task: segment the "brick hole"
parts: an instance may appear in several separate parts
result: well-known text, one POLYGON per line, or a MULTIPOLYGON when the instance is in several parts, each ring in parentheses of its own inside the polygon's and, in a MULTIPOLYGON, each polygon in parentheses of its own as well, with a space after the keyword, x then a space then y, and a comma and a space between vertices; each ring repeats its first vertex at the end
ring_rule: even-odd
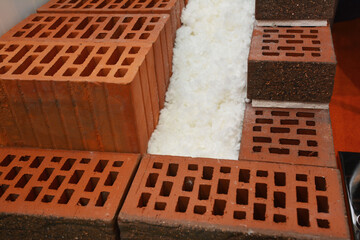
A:
POLYGON ((303 174, 296 174, 296 181, 300 181, 307 182, 307 175, 303 174))
POLYGON ((100 160, 96 166, 94 170, 94 172, 103 172, 107 165, 109 161, 107 160, 100 160))
POLYGON ((88 182, 84 190, 84 191, 89 192, 93 192, 95 189, 99 181, 99 178, 95 177, 91 177, 88 182))
POLYGON ((264 38, 263 43, 279 43, 279 40, 270 39, 266 39, 266 41, 264 38))
POLYGON ((37 47, 34 51, 35 52, 43 52, 47 47, 48 46, 41 45, 37 47))
POLYGON ((248 205, 248 199, 249 191, 246 189, 237 189, 236 196, 236 204, 243 205, 248 205))
POLYGON ((47 38, 50 34, 50 32, 43 32, 40 36, 40 38, 47 38))
POLYGON ((151 196, 151 194, 149 193, 142 193, 139 200, 137 207, 139 208, 143 208, 146 207, 151 196))
POLYGON ((264 29, 264 32, 269 33, 276 33, 280 31, 277 29, 264 29))
POLYGON ((127 23, 131 22, 131 19, 132 21, 133 17, 126 17, 123 19, 123 23, 127 23))
POLYGON ((261 146, 255 146, 254 145, 253 150, 254 153, 261 152, 262 148, 261 146))
POLYGON ((40 193, 42 189, 42 187, 33 187, 27 196, 25 200, 26 201, 35 201, 36 199, 40 193))
POLYGON ((149 38, 150 34, 148 33, 142 33, 139 38, 140 39, 145 40, 149 38))
POLYGON ((95 48, 92 46, 85 46, 78 56, 74 61, 73 64, 79 65, 83 64, 93 50, 95 48))
POLYGON ((281 54, 277 52, 263 52, 262 55, 267 56, 278 56, 281 54))
POLYGON ((203 168, 202 179, 208 180, 212 180, 214 168, 212 167, 204 166, 203 168))
POLYGON ((257 110, 256 112, 255 110, 255 115, 263 115, 263 111, 257 110))
POLYGON ((270 47, 268 46, 264 46, 263 45, 262 50, 270 50, 270 47))
POLYGON ((155 162, 153 164, 153 168, 156 169, 162 169, 163 163, 155 162))
POLYGON ((268 177, 268 172, 267 171, 259 170, 258 170, 256 174, 258 178, 259 177, 268 177))
POLYGON ((295 35, 289 34, 279 34, 278 37, 281 38, 295 38, 295 35))
POLYGON ((318 142, 317 141, 309 140, 308 139, 307 144, 309 147, 317 147, 318 146, 318 142))
POLYGON ((20 45, 17 45, 13 44, 9 46, 6 50, 6 52, 12 52, 16 50, 19 46, 20 45))
POLYGON ((117 5, 111 5, 110 4, 109 9, 113 9, 117 7, 117 5))
POLYGON ((177 174, 179 165, 178 164, 174 164, 172 163, 170 164, 169 164, 167 172, 167 176, 175 177, 177 174))
POLYGON ((70 184, 77 184, 79 182, 83 175, 84 171, 82 170, 75 170, 69 181, 70 184))
POLYGON ((311 55, 314 57, 320 57, 322 55, 319 53, 312 53, 311 55))
POLYGON ((201 206, 197 205, 195 206, 194 207, 194 213, 197 214, 202 215, 206 213, 206 208, 205 206, 201 206))
POLYGON ((253 137, 253 142, 258 143, 271 143, 272 141, 273 140, 269 137, 253 137))
POLYGON ((225 200, 215 199, 214 205, 213 209, 212 214, 216 216, 223 216, 224 214, 224 213, 226 206, 226 202, 225 200))
POLYGON ((274 192, 274 207, 277 208, 284 208, 285 210, 286 206, 286 194, 283 192, 274 192))
POLYGON ((4 74, 8 72, 11 68, 11 66, 2 66, 0 69, 0 74, 4 74))
POLYGON ((69 58, 68 56, 64 57, 59 57, 58 59, 52 66, 45 74, 45 76, 54 76, 59 70, 59 69, 63 67, 69 58))
POLYGON ((253 129, 253 131, 258 131, 259 133, 262 129, 262 127, 260 126, 254 126, 253 129))
POLYGON ((279 139, 279 143, 283 145, 300 145, 300 140, 296 139, 279 139))
POLYGON ((75 29, 78 30, 84 30, 87 25, 91 22, 92 18, 93 17, 85 17, 78 25, 75 29))
POLYGON ((154 209, 156 210, 160 210, 161 211, 165 210, 167 204, 164 202, 156 202, 155 205, 154 209))
POLYGON ((141 8, 142 6, 143 5, 137 4, 132 8, 141 8))
POLYGON ((30 180, 32 176, 31 174, 25 174, 19 179, 20 180, 16 183, 15 188, 24 188, 26 185, 30 180))
POLYGON ((274 116, 289 116, 289 112, 283 111, 271 111, 271 115, 274 116))
POLYGON ((306 203, 308 202, 308 191, 307 187, 305 187, 297 186, 296 189, 297 202, 301 202, 306 203))
POLYGON ((229 167, 221 167, 220 170, 221 173, 229 174, 231 172, 231 168, 229 167))
POLYGON ((66 178, 63 176, 60 175, 56 176, 52 182, 49 187, 49 189, 57 190, 60 186, 64 180, 66 178))
POLYGON ((303 34, 302 36, 301 34, 301 38, 310 39, 315 39, 319 37, 316 35, 307 34, 303 34))
POLYGON ((69 20, 69 22, 75 22, 80 19, 79 18, 79 17, 71 17, 69 20))
POLYGON ((316 135, 316 130, 310 129, 297 129, 297 134, 302 135, 316 135))
POLYGON ((55 4, 51 6, 49 7, 51 8, 59 8, 61 6, 59 4, 55 4))
POLYGON ((289 29, 285 31, 288 33, 302 33, 305 31, 298 29, 289 29))
POLYGON ((125 37, 125 39, 133 39, 134 38, 136 34, 134 33, 128 33, 125 37))
POLYGON ((66 37, 69 38, 73 38, 78 37, 76 36, 80 33, 76 32, 72 32, 66 37))
POLYGON ((166 4, 161 4, 160 3, 159 8, 163 8, 167 6, 166 4))
POLYGON ((127 66, 129 66, 134 62, 134 58, 125 58, 123 62, 122 61, 122 65, 127 66))
POLYGON ((256 183, 255 188, 255 197, 258 198, 262 198, 267 199, 267 184, 261 183, 256 183))
POLYGON ((246 219, 246 212, 242 211, 234 211, 233 216, 234 219, 241 220, 246 219))
POLYGON ((18 31, 12 36, 15 37, 20 37, 24 35, 25 31, 18 31))
POLYGON ((230 184, 230 180, 226 179, 219 179, 218 182, 217 193, 220 194, 228 194, 229 184, 230 184))
POLYGON ((70 46, 66 51, 66 53, 72 53, 76 52, 76 51, 78 48, 78 46, 70 46))
POLYGON ((285 148, 269 148, 269 153, 273 154, 286 155, 290 154, 290 150, 285 148))
POLYGON ((6 167, 14 160, 16 156, 14 155, 7 155, 2 161, 0 164, 0 166, 5 167, 6 167))
POLYGON ((298 117, 310 118, 314 118, 315 117, 315 113, 305 112, 297 112, 296 115, 298 117))
POLYGON ((315 126, 316 125, 315 121, 306 121, 306 125, 309 126, 315 126))
POLYGON ((328 220, 324 219, 317 219, 317 224, 319 228, 324 228, 328 229, 330 228, 330 224, 328 220))
POLYGON ((133 31, 137 31, 141 29, 143 26, 146 20, 146 17, 139 17, 135 24, 134 25, 132 29, 133 31))
POLYGON ((290 132, 290 128, 273 127, 272 126, 270 130, 272 134, 273 133, 288 133, 290 132))
POLYGON ((265 221, 266 208, 266 204, 254 203, 254 207, 253 218, 254 220, 258 220, 265 221))
POLYGON ((57 55, 61 50, 64 47, 62 46, 54 46, 44 57, 44 58, 39 62, 43 64, 43 63, 47 64, 51 62, 57 55))
POLYGON ((249 183, 250 177, 250 170, 244 169, 240 169, 239 174, 239 182, 249 183))
POLYGON ((208 200, 210 195, 211 187, 211 185, 201 185, 199 186, 199 190, 198 199, 201 200, 208 200))
POLYGON ((299 150, 298 152, 298 156, 313 157, 318 157, 318 152, 316 151, 309 151, 299 150))
POLYGON ((158 22, 160 19, 160 17, 152 17, 150 21, 150 22, 155 23, 153 22, 158 22))
POLYGON ((69 76, 70 77, 74 75, 77 70, 77 68, 69 68, 64 72, 63 76, 69 76))
POLYGON ((29 75, 37 75, 45 68, 43 67, 34 67, 29 73, 29 75))
POLYGON ((306 54, 302 53, 294 53, 288 52, 284 55, 291 57, 302 57, 306 54))
POLYGON ((186 191, 191 192, 193 190, 195 179, 194 177, 185 177, 184 180, 182 188, 183 191, 186 191))
POLYGON ((93 57, 88 63, 88 64, 83 70, 80 74, 80 76, 85 77, 90 76, 93 72, 101 60, 103 58, 99 57, 93 57))
POLYGON ((105 38, 107 34, 105 33, 99 33, 96 37, 96 39, 104 39, 105 38))
POLYGON ((280 124, 283 125, 298 125, 299 123, 299 121, 297 120, 280 120, 280 124))
POLYGON ((119 78, 121 78, 125 76, 128 70, 126 69, 118 69, 115 74, 114 77, 119 78))
POLYGON ((38 16, 34 18, 33 17, 32 21, 36 22, 40 21, 43 17, 42 16, 38 16))
POLYGON ((27 24, 21 29, 29 29, 35 25, 33 24, 27 24))
POLYGON ((272 35, 268 34, 264 34, 263 37, 266 38, 270 37, 272 35))
POLYGON ((106 186, 112 186, 116 180, 118 175, 118 172, 110 172, 104 184, 106 186))
POLYGON ((198 169, 198 165, 194 164, 189 164, 188 166, 188 170, 193 171, 197 171, 198 169))
POLYGON ((76 160, 77 159, 70 158, 69 157, 61 168, 61 170, 65 171, 69 171, 72 167, 74 164, 76 160))
POLYGON ((52 201, 54 197, 53 195, 44 195, 41 201, 41 202, 48 203, 52 202, 52 201))
POLYGON ((302 40, 286 40, 286 43, 291 44, 303 44, 304 41, 302 40))
POLYGON ((316 197, 317 201, 317 208, 319 213, 329 213, 329 209, 328 198, 325 196, 318 196, 316 197))
POLYGON ((274 222, 277 223, 285 223, 286 221, 286 216, 284 215, 278 214, 274 214, 273 219, 274 222))
POLYGON ((315 44, 321 44, 321 41, 317 40, 313 40, 312 43, 315 44))
POLYGON ((274 175, 274 180, 275 186, 285 186, 286 184, 286 176, 284 172, 275 172, 274 175))
POLYGON ((6 199, 6 201, 10 201, 13 202, 17 200, 15 199, 17 199, 19 195, 17 194, 9 194, 9 195, 6 199))
POLYGON ((77 204, 77 205, 82 206, 87 206, 90 200, 91 199, 85 198, 80 198, 77 204))
POLYGON ((81 164, 88 164, 91 160, 92 159, 86 158, 82 158, 80 161, 81 164))
POLYGON ((273 124, 273 119, 267 119, 257 118, 255 122, 259 124, 273 124))
POLYGON ((175 211, 178 212, 184 212, 182 213, 186 212, 188 206, 189 200, 190 198, 188 197, 180 196, 178 199, 175 211))
POLYGON ((159 174, 156 173, 153 173, 149 174, 149 175, 146 182, 146 187, 149 187, 154 188, 156 184, 159 174))
POLYGON ((161 188, 160 192, 160 196, 164 196, 166 197, 170 196, 170 195, 172 189, 173 183, 174 182, 164 181, 161 188))
POLYGON ((0 186, 0 199, 2 196, 8 188, 10 186, 8 185, 3 184, 1 185, 0 186))
POLYGON ((97 52, 97 54, 106 54, 106 53, 109 49, 109 47, 100 47, 97 52))
POLYGON ((70 200, 73 194, 74 190, 72 189, 65 189, 60 198, 58 201, 59 204, 67 204, 70 200))
POLYGON ((310 33, 318 33, 318 30, 312 29, 314 30, 310 30, 310 33))
POLYGON ((97 75, 97 76, 102 77, 107 77, 111 69, 109 68, 104 68, 100 69, 97 75))
POLYGON ((38 179, 38 181, 47 181, 50 177, 52 173, 54 170, 54 168, 45 168, 41 174, 38 179))
POLYGON ((305 51, 320 51, 320 48, 318 47, 302 47, 302 50, 305 51))
POLYGON ((309 211, 308 209, 298 208, 297 211, 297 217, 298 225, 301 226, 306 227, 310 227, 309 215, 309 211))
POLYGON ((17 166, 13 167, 5 177, 5 180, 13 180, 18 174, 22 168, 17 166))
POLYGON ((150 31, 154 30, 155 26, 153 25, 148 25, 145 29, 145 31, 150 31))

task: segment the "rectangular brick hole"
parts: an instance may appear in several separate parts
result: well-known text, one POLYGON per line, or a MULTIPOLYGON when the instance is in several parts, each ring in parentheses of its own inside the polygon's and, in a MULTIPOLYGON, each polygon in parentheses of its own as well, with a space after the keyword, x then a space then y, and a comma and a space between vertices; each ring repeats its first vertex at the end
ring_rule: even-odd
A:
POLYGON ((299 181, 307 182, 307 175, 303 174, 296 174, 296 180, 299 181))
POLYGON ((303 187, 297 186, 296 188, 297 202, 302 202, 307 203, 308 201, 308 192, 307 187, 303 187))
POLYGON ((58 201, 59 204, 67 204, 70 200, 74 191, 73 189, 65 189, 60 198, 58 201))
POLYGON ((27 162, 30 158, 31 157, 27 155, 25 156, 21 156, 19 160, 20 161, 22 161, 27 162))
POLYGON ((306 125, 309 126, 315 126, 316 125, 315 121, 306 121, 306 125))
POLYGON ((175 177, 177 174, 178 168, 178 164, 169 164, 167 172, 167 176, 170 176, 175 177))
POLYGON ((253 152, 256 153, 257 152, 261 152, 262 148, 261 146, 254 146, 253 148, 253 152))
POLYGON ((284 155, 288 155, 290 152, 290 150, 286 148, 269 148, 269 153, 274 154, 284 155))
POLYGON ((212 214, 216 216, 218 215, 223 217, 224 213, 226 206, 226 202, 225 200, 215 199, 213 210, 212 214))
POLYGON ((256 174, 258 178, 259 177, 268 177, 268 172, 267 171, 259 170, 258 170, 256 174))
POLYGON ((206 207, 205 206, 201 206, 198 205, 194 206, 194 213, 197 214, 201 215, 205 214, 206 210, 206 207))
POLYGON ((91 199, 85 198, 80 198, 77 204, 78 205, 83 206, 87 206, 90 200, 91 199))
POLYGON ((50 177, 52 173, 54 170, 54 168, 45 168, 43 172, 41 174, 38 179, 38 181, 47 181, 50 177))
POLYGON ((139 200, 137 207, 140 208, 146 207, 151 196, 151 194, 149 193, 142 193, 139 200))
POLYGON ((208 200, 209 198, 211 187, 211 185, 201 185, 199 186, 199 190, 198 199, 201 200, 208 200))
POLYGON ((56 162, 57 163, 61 161, 62 157, 53 157, 51 160, 51 162, 56 162))
POLYGON ((114 182, 116 181, 118 174, 118 172, 110 172, 108 175, 108 176, 105 181, 104 185, 107 186, 113 186, 114 182))
POLYGON ((239 220, 247 219, 246 218, 246 212, 242 211, 234 211, 233 218, 239 220))
POLYGON ((97 207, 103 207, 105 204, 108 198, 109 194, 109 192, 102 192, 100 193, 95 205, 97 207))
POLYGON ((316 151, 309 151, 299 150, 298 152, 298 156, 313 157, 318 157, 318 152, 316 151))
POLYGON ((84 190, 84 191, 89 192, 93 192, 95 189, 99 181, 99 178, 95 177, 91 177, 88 182, 84 190))
POLYGON ((94 172, 103 172, 109 161, 107 160, 100 160, 96 166, 94 170, 94 172))
POLYGON ((193 171, 197 171, 198 169, 198 165, 194 164, 189 164, 188 166, 188 170, 193 171))
POLYGON ((286 221, 286 217, 285 215, 275 214, 274 213, 273 221, 276 223, 285 223, 286 221))
POLYGON ((285 210, 286 206, 286 194, 283 192, 274 192, 274 207, 277 208, 284 208, 285 210))
POLYGON ((175 211, 178 212, 184 212, 182 213, 186 212, 188 206, 189 200, 190 198, 188 197, 180 196, 178 199, 175 211))
POLYGON ((172 189, 173 183, 174 182, 164 181, 161 188, 160 192, 160 196, 163 196, 168 197, 170 194, 172 189))
POLYGON ((42 189, 42 187, 33 187, 27 196, 25 200, 26 201, 35 201, 36 199, 40 193, 42 189))
POLYGON ((166 207, 166 203, 164 202, 156 202, 155 205, 154 209, 156 210, 160 210, 161 211, 165 210, 166 207))
POLYGON ((40 156, 36 157, 30 165, 30 168, 38 168, 44 159, 45 157, 42 156, 38 157, 40 156))
POLYGON ((156 184, 159 174, 155 173, 151 173, 151 175, 150 173, 147 179, 146 186, 147 187, 149 187, 154 188, 156 184))
POLYGON ((61 170, 68 171, 71 169, 76 160, 77 159, 68 158, 62 167, 61 170))
POLYGON ((248 205, 248 196, 249 194, 248 189, 237 189, 236 196, 236 204, 243 205, 248 205))
POLYGON ((300 145, 300 140, 296 139, 279 139, 279 143, 283 145, 300 145))
POLYGON ((285 186, 286 184, 286 177, 285 173, 281 172, 275 172, 274 177, 275 186, 285 186))
POLYGON ((8 185, 3 184, 1 185, 0 186, 0 197, 2 197, 2 196, 8 188, 10 186, 8 185))
POLYGON ((256 112, 255 110, 255 115, 263 115, 263 111, 257 110, 256 112))
POLYGON ((227 174, 231 172, 231 168, 229 167, 221 167, 220 170, 221 173, 223 173, 227 174))
POLYGON ((324 196, 319 196, 315 197, 317 198, 317 208, 319 213, 329 213, 329 209, 328 198, 324 196))
POLYGON ((125 49, 125 47, 117 47, 112 54, 108 60, 106 64, 109 65, 115 65, 119 60, 125 49))
POLYGON ((253 218, 254 220, 258 220, 265 221, 266 208, 266 204, 254 203, 254 207, 253 218))
POLYGON ((317 219, 317 224, 319 228, 326 228, 326 229, 330 228, 330 224, 328 220, 324 219, 317 219))
POLYGON ((202 179, 208 180, 212 180, 214 168, 212 167, 204 166, 206 167, 203 167, 202 179))
POLYGON ((317 147, 318 145, 317 141, 308 140, 307 143, 308 146, 311 147, 317 147))
POLYGON ((271 143, 272 141, 273 140, 269 137, 253 137, 253 142, 258 143, 271 143))
POLYGON ((9 194, 9 195, 6 199, 6 201, 10 201, 13 202, 17 200, 15 199, 17 199, 19 195, 17 194, 9 194))
POLYGON ((270 131, 272 132, 270 133, 288 133, 290 132, 290 128, 283 128, 275 127, 271 127, 270 131))
POLYGON ((296 115, 298 117, 310 118, 314 118, 315 117, 315 113, 305 112, 297 112, 296 115))
POLYGON ((84 172, 83 170, 75 170, 69 181, 69 183, 73 184, 77 184, 80 180, 84 172))
POLYGON ((228 194, 229 184, 230 184, 230 180, 226 179, 220 179, 218 180, 218 184, 217 193, 220 194, 228 194))
POLYGON ((254 132, 261 132, 262 128, 261 126, 254 126, 253 129, 254 132))
POLYGON ((156 169, 162 169, 163 164, 158 162, 154 162, 153 164, 153 168, 156 169))
POLYGON ((289 112, 283 111, 272 111, 271 114, 273 116, 289 116, 289 112))
POLYGON ((24 174, 19 180, 16 184, 15 187, 16 188, 24 188, 26 185, 30 180, 32 176, 33 175, 28 174, 24 174))
POLYGON ((82 158, 80 161, 81 164, 88 164, 91 160, 92 159, 86 158, 82 158))
POLYGON ((52 201, 54 197, 53 195, 44 195, 41 201, 41 202, 48 203, 52 202, 52 201))
POLYGON ((240 169, 239 174, 239 182, 249 183, 250 177, 250 170, 244 169, 240 169))
POLYGON ((298 208, 297 211, 297 217, 298 225, 301 226, 306 227, 310 227, 309 215, 309 211, 308 209, 298 208))
POLYGON ((51 184, 50 183, 49 189, 52 189, 57 190, 60 186, 65 178, 64 176, 59 175, 55 177, 51 184))
POLYGON ((316 190, 321 191, 326 191, 326 181, 324 177, 315 177, 315 180, 316 190))
POLYGON ((13 167, 5 177, 5 180, 13 180, 18 174, 22 168, 20 167, 16 167, 18 166, 14 167, 13 167))
POLYGON ((182 188, 183 191, 186 191, 191 192, 193 190, 195 179, 194 177, 185 177, 184 180, 182 188))
POLYGON ((285 120, 280 120, 280 124, 283 125, 299 125, 299 121, 297 120, 292 119, 289 119, 285 120))
POLYGON ((273 124, 273 119, 269 119, 257 118, 256 121, 257 124, 273 124))
POLYGON ((256 183, 255 190, 255 197, 260 198, 268 199, 267 198, 267 184, 261 183, 256 183))

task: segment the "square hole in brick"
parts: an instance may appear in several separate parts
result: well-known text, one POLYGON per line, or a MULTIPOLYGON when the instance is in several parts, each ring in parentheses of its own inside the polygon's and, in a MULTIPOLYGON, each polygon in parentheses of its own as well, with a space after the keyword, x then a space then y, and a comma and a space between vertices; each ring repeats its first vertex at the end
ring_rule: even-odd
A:
POLYGON ((29 160, 30 158, 30 156, 26 156, 28 155, 25 156, 21 156, 19 160, 20 161, 24 161, 25 162, 29 160))
POLYGON ((234 211, 233 216, 234 219, 241 220, 246 219, 246 212, 242 211, 234 211))
POLYGON ((57 163, 61 161, 62 157, 53 157, 51 160, 51 162, 56 162, 57 163))
POLYGON ((156 169, 162 169, 163 163, 155 162, 153 164, 153 168, 156 169))
POLYGON ((103 207, 105 204, 108 198, 109 194, 109 192, 100 192, 99 196, 95 204, 96 207, 103 207))
POLYGON ((60 186, 64 180, 65 178, 65 176, 57 175, 59 176, 56 176, 52 182, 49 187, 49 189, 57 190, 60 186))
POLYGON ((310 227, 309 212, 309 210, 308 209, 298 208, 297 211, 297 217, 298 225, 301 226, 306 227, 310 227))
POLYGON ((199 186, 199 190, 198 199, 201 200, 208 200, 209 198, 211 187, 211 185, 201 185, 199 186))
POLYGON ((194 164, 189 164, 188 166, 188 170, 193 171, 197 171, 198 169, 198 165, 194 164))
POLYGON ((96 166, 94 170, 94 172, 103 172, 107 165, 109 161, 107 160, 100 160, 96 166))
POLYGON ((69 158, 65 161, 65 162, 61 169, 61 170, 65 171, 69 171, 72 167, 74 164, 76 160, 77 159, 69 158))
POLYGON ((54 196, 52 195, 44 195, 41 201, 41 202, 48 203, 52 202, 52 201, 54 198, 54 196))
POLYGON ((167 172, 167 176, 175 177, 177 174, 178 168, 178 164, 169 164, 167 172))
POLYGON ((254 202, 253 217, 254 220, 258 220, 265 221, 266 215, 266 206, 265 204, 255 203, 254 202))
POLYGON ((220 170, 221 173, 229 174, 231 172, 231 168, 229 167, 221 167, 220 170))
POLYGON ((151 194, 149 193, 142 193, 139 200, 137 207, 139 208, 143 208, 146 207, 151 196, 151 194))
POLYGON ((303 174, 296 174, 296 181, 300 181, 307 182, 307 175, 303 174))
POLYGON ((225 179, 219 179, 218 182, 217 193, 220 194, 228 194, 229 187, 230 181, 231 180, 225 179))
POLYGON ((166 197, 170 196, 170 195, 172 189, 173 183, 174 182, 164 181, 161 188, 160 192, 160 196, 164 196, 166 197))
POLYGON ((330 224, 328 220, 324 219, 317 219, 317 224, 319 228, 326 228, 326 229, 330 228, 330 224))
POLYGON ((258 170, 256 174, 258 178, 259 177, 267 177, 268 176, 268 172, 267 171, 259 170, 258 170))
POLYGON ((195 205, 194 208, 194 213, 197 214, 202 215, 206 213, 206 207, 204 206, 195 205))
POLYGON ((286 194, 283 192, 274 192, 274 207, 277 208, 286 208, 286 194))
POLYGON ((41 164, 45 158, 46 157, 41 156, 37 156, 30 165, 30 168, 38 168, 41 164))
POLYGON ((54 170, 54 168, 45 168, 41 174, 38 179, 38 181, 47 181, 50 177, 52 173, 54 170))
POLYGON ((27 196, 25 200, 26 201, 35 201, 36 199, 40 193, 42 189, 42 187, 33 187, 27 196))
POLYGON ((239 182, 249 183, 250 177, 250 170, 244 169, 240 169, 239 174, 239 182))
POLYGON ((5 177, 5 180, 13 180, 19 173, 22 168, 17 166, 16 166, 12 168, 5 177))
POLYGON ((284 215, 278 214, 274 214, 273 219, 274 222, 277 223, 285 223, 286 221, 286 216, 284 215))
POLYGON ((149 175, 146 182, 146 187, 153 188, 155 187, 159 174, 155 173, 153 173, 149 174, 149 175))
POLYGON ((255 188, 255 197, 258 198, 262 198, 267 199, 267 184, 263 183, 256 183, 255 188))
POLYGON ((236 196, 236 204, 243 205, 248 205, 248 197, 249 193, 247 189, 237 189, 236 196))
POLYGON ((286 174, 283 172, 275 172, 274 174, 274 178, 275 186, 285 186, 286 184, 286 174))
POLYGON ((188 197, 180 196, 178 199, 175 211, 177 212, 181 212, 185 213, 187 209, 189 201, 190 198, 188 197))
POLYGON ((9 194, 7 198, 6 197, 6 201, 10 201, 13 202, 17 200, 15 199, 17 199, 19 195, 17 194, 9 194))
POLYGON ((87 158, 82 158, 80 161, 81 164, 86 164, 90 163, 91 159, 87 158))
POLYGON ((26 185, 30 180, 32 176, 33 175, 28 174, 24 174, 19 180, 16 184, 15 187, 16 188, 24 188, 26 185))
POLYGON ((254 146, 253 148, 253 152, 256 153, 261 152, 262 148, 261 146, 254 146))
POLYGON ((160 210, 161 211, 165 210, 166 207, 166 203, 164 202, 156 202, 155 205, 154 209, 156 210, 160 210))
POLYGON ((123 163, 123 161, 115 161, 112 166, 115 167, 122 167, 123 163))
POLYGON ((99 178, 95 177, 91 177, 88 182, 84 190, 86 192, 93 192, 95 189, 99 181, 99 178))
POLYGON ((191 192, 193 190, 195 179, 194 177, 185 177, 184 180, 182 188, 183 191, 186 191, 191 192))
POLYGON ((317 208, 319 213, 329 213, 329 209, 328 198, 325 196, 318 196, 316 197, 317 201, 317 208))
POLYGON ((117 178, 118 174, 118 172, 114 172, 113 171, 109 172, 108 176, 105 181, 104 184, 106 186, 113 186, 113 185, 117 178))
POLYGON ((326 191, 327 187, 326 189, 326 179, 323 177, 317 177, 319 176, 315 177, 315 180, 316 190, 321 191, 326 191))
POLYGON ((90 200, 91 199, 85 198, 80 198, 77 204, 77 205, 82 206, 87 206, 90 200))
POLYGON ((303 187, 297 186, 296 189, 297 202, 302 202, 307 203, 308 201, 308 191, 307 187, 303 187))
POLYGON ((212 180, 214 168, 213 167, 205 166, 203 168, 202 179, 208 180, 212 180))
POLYGON ((3 184, 1 185, 0 186, 0 197, 2 197, 2 196, 8 188, 10 186, 8 185, 3 184))
POLYGON ((221 199, 215 199, 213 210, 212 214, 215 215, 223 216, 224 214, 224 213, 226 206, 226 201, 221 199))

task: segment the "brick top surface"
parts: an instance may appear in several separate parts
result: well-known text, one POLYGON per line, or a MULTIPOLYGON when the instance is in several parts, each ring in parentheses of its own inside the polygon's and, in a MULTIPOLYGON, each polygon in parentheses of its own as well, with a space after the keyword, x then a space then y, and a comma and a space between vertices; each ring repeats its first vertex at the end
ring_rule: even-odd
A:
POLYGON ((0 151, 0 212, 7 214, 18 214, 50 216, 100 220, 110 221, 114 218, 139 160, 139 155, 132 154, 105 153, 69 151, 3 148, 0 151))
POLYGON ((14 27, 1 38, 4 40, 9 40, 13 41, 24 40, 33 40, 44 41, 48 40, 55 41, 69 41, 73 42, 80 41, 84 42, 88 41, 93 42, 129 42, 134 43, 138 42, 145 43, 154 43, 163 29, 166 23, 169 19, 169 15, 165 14, 151 14, 147 15, 133 14, 116 15, 112 14, 104 14, 100 15, 96 14, 50 14, 33 14, 14 27))
POLYGON ((0 79, 7 80, 11 80, 15 79, 22 80, 38 80, 71 81, 104 82, 127 84, 133 80, 138 71, 139 66, 143 63, 146 55, 151 48, 152 45, 131 43, 93 43, 47 42, 47 43, 32 41, 11 43, 4 41, 0 42, 0 79))
POLYGON ((197 159, 166 156, 152 156, 148 155, 143 158, 131 188, 119 216, 119 221, 139 221, 171 226, 182 224, 189 226, 203 226, 213 229, 225 229, 244 232, 254 232, 266 235, 290 237, 294 236, 310 239, 318 238, 325 239, 348 239, 349 235, 339 173, 336 169, 305 166, 293 166, 285 164, 205 159, 197 159))
POLYGON ((251 104, 247 104, 245 113, 239 159, 297 164, 330 167, 337 167, 334 149, 329 110, 300 109, 259 108, 253 108, 251 104))
POLYGON ((280 61, 303 62, 328 62, 335 63, 336 59, 333 46, 330 27, 329 26, 323 27, 264 27, 256 26, 254 29, 251 44, 249 59, 251 61, 280 61))
POLYGON ((110 12, 119 13, 130 12, 128 13, 141 12, 160 13, 169 12, 176 4, 176 2, 181 0, 50 0, 50 1, 38 9, 38 12, 97 12, 110 12))

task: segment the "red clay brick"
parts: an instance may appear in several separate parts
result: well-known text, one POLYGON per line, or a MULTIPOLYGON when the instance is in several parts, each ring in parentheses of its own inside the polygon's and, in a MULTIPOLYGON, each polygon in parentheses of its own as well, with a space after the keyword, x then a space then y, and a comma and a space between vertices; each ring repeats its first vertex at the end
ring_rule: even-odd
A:
POLYGON ((237 161, 206 159, 198 159, 164 156, 148 156, 144 157, 119 215, 119 225, 122 239, 241 239, 245 238, 258 239, 349 239, 349 233, 339 172, 337 169, 250 161, 237 161))
POLYGON ((0 230, 1 239, 116 239, 116 219, 117 213, 123 202, 139 160, 139 155, 131 154, 87 152, 29 149, 4 148, 0 150, 0 230))
POLYGON ((247 93, 249 99, 272 100, 306 102, 329 102, 332 95, 336 65, 336 61, 332 41, 330 27, 260 27, 258 26, 254 28, 249 57, 248 76, 248 89, 247 93))
POLYGON ((148 140, 157 123, 159 112, 158 81, 166 82, 161 75, 156 75, 154 66, 161 64, 153 58, 151 45, 122 43, 115 44, 109 43, 75 43, 63 42, 45 43, 33 41, 14 43, 0 42, 0 54, 1 58, 0 69, 1 88, 0 92, 1 104, 1 126, 3 134, 7 138, 1 140, 1 144, 8 146, 33 147, 76 150, 92 150, 142 153, 146 152, 148 140))
POLYGON ((239 159, 284 163, 299 165, 310 165, 336 168, 337 167, 334 149, 329 110, 299 109, 261 108, 254 108, 249 104, 247 104, 245 113, 239 159))

